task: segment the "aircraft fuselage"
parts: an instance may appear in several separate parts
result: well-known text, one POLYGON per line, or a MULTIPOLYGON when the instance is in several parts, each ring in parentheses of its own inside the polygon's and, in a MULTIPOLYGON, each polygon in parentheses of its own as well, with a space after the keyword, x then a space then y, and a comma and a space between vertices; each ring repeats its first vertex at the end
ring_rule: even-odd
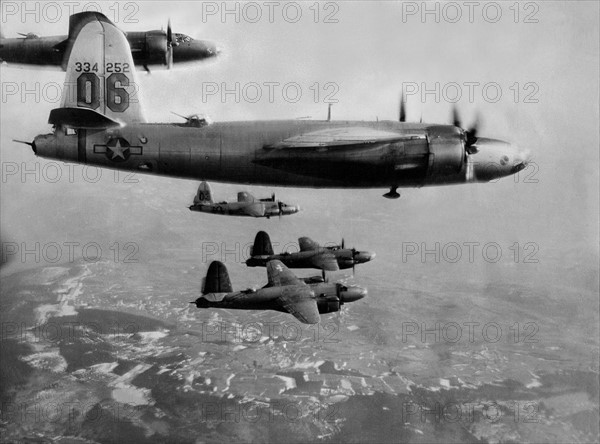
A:
POLYGON ((108 168, 197 180, 263 185, 346 188, 378 188, 391 186, 408 187, 485 181, 513 174, 527 164, 519 150, 502 141, 480 138, 478 142, 479 150, 476 154, 465 156, 463 135, 459 129, 451 125, 431 125, 388 121, 374 122, 290 120, 286 121, 224 122, 211 124, 200 128, 174 124, 131 124, 106 130, 79 129, 75 135, 62 128, 57 128, 54 133, 36 137, 33 148, 38 156, 108 168), (403 141, 390 143, 380 142, 362 144, 341 148, 331 147, 316 148, 289 147, 281 148, 276 145, 285 139, 320 130, 345 127, 384 130, 407 136, 403 141))
POLYGON ((349 269, 356 265, 370 261, 376 254, 369 252, 357 251, 354 253, 349 249, 332 249, 323 247, 316 250, 295 252, 292 253, 288 252, 273 255, 253 256, 246 261, 246 265, 250 267, 264 267, 270 260, 279 260, 289 268, 318 268, 315 264, 315 257, 325 253, 333 254, 337 262, 339 269, 349 269))
MULTIPOLYGON (((0 38, 0 61, 16 65, 49 66, 62 67, 65 62, 64 58, 68 43, 68 35, 41 37, 36 36, 20 38, 0 38)), ((166 34, 162 31, 149 31, 147 32, 130 32, 126 34, 131 51, 134 63, 139 66, 166 66, 166 34)), ((189 39, 181 42, 173 47, 173 63, 193 62, 213 57, 219 53, 214 43, 208 41, 189 39)))
POLYGON ((220 300, 212 300, 211 295, 199 297, 195 302, 197 308, 217 308, 251 310, 272 310, 286 312, 276 300, 284 294, 291 294, 303 292, 309 292, 313 294, 320 314, 329 313, 339 311, 341 305, 359 300, 365 297, 367 293, 365 289, 355 286, 348 287, 339 283, 322 283, 276 287, 266 287, 255 290, 250 289, 225 294, 220 300))

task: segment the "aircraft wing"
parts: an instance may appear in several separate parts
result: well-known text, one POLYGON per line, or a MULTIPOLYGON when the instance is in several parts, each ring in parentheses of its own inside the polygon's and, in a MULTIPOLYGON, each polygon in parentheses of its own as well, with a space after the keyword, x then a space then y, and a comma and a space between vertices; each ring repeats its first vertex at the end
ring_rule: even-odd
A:
POLYGON ((314 255, 311 259, 312 264, 317 268, 327 271, 339 271, 339 266, 335 255, 329 252, 323 252, 314 255))
POLYGON ((307 237, 302 237, 298 239, 300 250, 301 251, 314 251, 319 249, 320 247, 318 243, 307 237))
POLYGON ((268 286, 272 287, 277 286, 305 285, 303 281, 297 278, 281 261, 277 260, 272 260, 267 263, 268 286))
POLYGON ((300 321, 307 324, 315 324, 319 323, 320 319, 319 313, 316 301, 312 295, 309 288, 307 287, 301 291, 295 291, 284 294, 277 299, 277 302, 288 312, 294 316, 300 321))
POLYGON ((244 191, 242 192, 238 192, 238 194, 237 201, 241 203, 243 202, 246 203, 251 203, 255 201, 255 198, 249 193, 244 191))
POLYGON ((366 127, 349 127, 347 128, 331 128, 303 134, 291 137, 277 143, 270 145, 264 148, 271 149, 294 148, 312 148, 319 149, 334 148, 355 147, 380 143, 389 143, 423 137, 422 135, 412 134, 412 135, 374 129, 366 127))

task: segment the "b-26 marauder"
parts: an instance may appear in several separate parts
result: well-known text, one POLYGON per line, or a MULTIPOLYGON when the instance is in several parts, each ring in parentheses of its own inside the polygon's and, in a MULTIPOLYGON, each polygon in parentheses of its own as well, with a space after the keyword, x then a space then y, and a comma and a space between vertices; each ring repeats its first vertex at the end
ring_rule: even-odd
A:
POLYGON ((337 271, 341 269, 345 269, 354 268, 356 264, 361 264, 370 261, 375 257, 375 253, 366 251, 359 251, 354 248, 349 249, 345 247, 343 239, 341 245, 331 246, 322 246, 307 237, 302 237, 298 239, 300 252, 286 252, 279 254, 274 254, 271 242, 267 233, 263 231, 259 231, 256 235, 250 258, 246 261, 246 265, 250 267, 265 266, 272 260, 279 260, 285 265, 290 268, 313 268, 320 269, 324 271, 337 271))
MULTIPOLYGON (((131 32, 125 33, 135 65, 143 66, 148 72, 150 66, 164 66, 171 70, 173 64, 199 61, 217 56, 220 51, 213 42, 202 40, 196 40, 184 34, 178 33, 173 33, 169 22, 166 32, 162 30, 156 30, 144 32, 131 32)), ((21 34, 21 38, 6 38, 2 35, 0 39, 0 62, 5 62, 11 65, 24 66, 56 66, 66 70, 73 44, 88 17, 97 13, 90 12, 71 15, 69 26, 69 35, 41 37, 33 33, 21 34)))
POLYGON ((292 314, 303 323, 315 324, 320 321, 319 314, 338 312, 343 304, 356 301, 363 298, 367 295, 367 290, 357 286, 347 286, 341 283, 331 283, 325 282, 318 276, 310 278, 301 279, 296 276, 278 260, 274 260, 267 263, 268 284, 259 289, 251 289, 235 292, 233 291, 226 267, 220 261, 213 261, 210 265, 203 285, 202 296, 191 303, 200 308, 215 308, 257 310, 273 310, 292 314))
POLYGON ((279 216, 295 214, 300 210, 299 206, 290 205, 275 199, 274 193, 271 198, 257 199, 248 192, 239 192, 237 201, 233 202, 214 202, 212 196, 212 191, 208 182, 202 182, 199 187, 192 206, 188 208, 193 211, 226 215, 260 217, 269 218, 273 216, 279 216))
POLYGON ((529 153, 504 141, 479 137, 476 129, 462 130, 458 118, 450 125, 405 122, 405 112, 402 106, 399 121, 328 121, 287 120, 222 122, 196 126, 146 122, 135 86, 137 82, 131 52, 125 35, 100 13, 86 13, 79 20, 78 32, 73 35, 73 44, 67 66, 66 85, 76 85, 76 89, 65 87, 60 108, 51 111, 48 122, 55 127, 51 134, 37 136, 30 144, 37 156, 109 168, 191 179, 235 183, 322 188, 389 188, 388 198, 399 198, 398 187, 416 187, 489 181, 514 174, 525 168, 529 161, 529 153))

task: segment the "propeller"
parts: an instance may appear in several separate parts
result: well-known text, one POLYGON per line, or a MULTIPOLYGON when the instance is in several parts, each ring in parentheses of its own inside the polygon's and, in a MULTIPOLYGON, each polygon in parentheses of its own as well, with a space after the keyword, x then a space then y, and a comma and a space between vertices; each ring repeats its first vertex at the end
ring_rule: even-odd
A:
MULTIPOLYGON (((280 201, 277 202, 278 206, 279 214, 279 219, 281 219, 283 211, 283 203, 280 201)), ((274 199, 274 193, 273 195, 273 201, 274 199)))
POLYGON ((352 267, 353 277, 355 274, 355 268, 356 262, 355 257, 357 253, 357 251, 354 247, 351 249, 352 255, 352 259, 353 263, 352 267))
POLYGON ((173 42, 173 38, 171 26, 170 17, 168 21, 167 32, 167 52, 166 57, 167 69, 172 69, 173 65, 173 48, 176 44, 173 42))
POLYGON ((452 110, 452 115, 453 125, 463 130, 465 139, 465 148, 467 155, 474 154, 478 152, 476 145, 478 139, 477 134, 479 123, 479 117, 477 116, 474 123, 470 129, 463 129, 459 115, 455 106, 452 110))
POLYGON ((403 89, 400 96, 399 115, 399 122, 406 122, 406 112, 404 98, 403 89))
MULTIPOLYGON (((352 263, 353 277, 355 272, 355 267, 356 263, 355 258, 358 253, 357 249, 353 247, 349 250, 351 250, 352 259, 352 263)), ((340 249, 345 249, 345 242, 344 238, 342 238, 340 247, 342 248, 340 249)))

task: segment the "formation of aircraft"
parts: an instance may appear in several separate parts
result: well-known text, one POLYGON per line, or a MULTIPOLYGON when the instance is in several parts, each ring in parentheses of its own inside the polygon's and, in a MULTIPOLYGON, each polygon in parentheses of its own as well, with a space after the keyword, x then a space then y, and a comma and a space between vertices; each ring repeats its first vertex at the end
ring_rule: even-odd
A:
POLYGON ((345 247, 343 239, 341 245, 331 246, 320 246, 319 244, 307 237, 302 237, 298 239, 300 251, 291 253, 287 252, 275 255, 273 250, 269 235, 263 231, 259 231, 256 235, 250 258, 246 260, 246 265, 250 267, 263 267, 268 265, 271 261, 276 260, 280 261, 286 266, 290 268, 313 268, 320 269, 324 271, 337 271, 341 269, 354 269, 355 265, 365 263, 371 260, 375 257, 375 253, 366 251, 359 251, 354 248, 349 249, 345 247))
POLYGON ((269 218, 273 216, 280 216, 294 214, 301 210, 299 206, 290 205, 276 199, 274 194, 269 198, 257 199, 248 192, 239 192, 237 201, 233 202, 214 202, 212 196, 212 191, 209 184, 204 181, 200 184, 193 203, 189 208, 192 211, 211 213, 225 215, 260 217, 264 217, 269 218))
POLYGON ((341 283, 331 283, 323 281, 319 276, 311 278, 302 279, 295 276, 281 261, 273 260, 267 263, 268 284, 261 288, 234 292, 225 265, 218 261, 213 261, 209 266, 202 290, 202 296, 191 303, 200 308, 217 308, 255 310, 273 310, 292 314, 300 321, 307 324, 317 324, 320 320, 319 314, 337 312, 343 304, 353 302, 363 298, 367 295, 367 290, 357 286, 347 286, 341 283))
MULTIPOLYGON (((213 42, 202 40, 196 40, 187 35, 179 33, 172 33, 170 21, 167 27, 167 31, 157 30, 142 32, 129 32, 125 34, 134 63, 150 71, 150 66, 164 66, 171 70, 173 64, 199 61, 217 56, 220 51, 213 42)), ((70 58, 73 45, 82 26, 81 18, 86 15, 77 14, 70 16, 69 35, 41 37, 33 33, 21 34, 20 38, 5 38, 0 35, 0 62, 5 62, 12 65, 43 66, 56 66, 66 70, 70 58)))
POLYGON ((147 122, 134 86, 138 84, 130 46, 124 34, 101 13, 89 12, 74 15, 71 19, 73 29, 66 68, 66 84, 77 84, 75 95, 69 87, 64 89, 60 108, 51 111, 49 120, 54 132, 35 137, 34 142, 26 142, 41 157, 102 167, 189 179, 235 183, 322 188, 389 188, 386 198, 399 198, 398 188, 484 182, 514 174, 526 167, 530 159, 529 152, 501 140, 479 137, 477 128, 463 129, 457 115, 451 125, 406 122, 406 113, 402 104, 398 121, 342 121, 284 120, 220 122, 196 126, 147 122))
MULTIPOLYGON (((398 188, 485 182, 512 175, 525 168, 530 160, 530 152, 503 141, 479 136, 477 125, 465 130, 455 109, 452 125, 406 122, 406 112, 402 99, 398 121, 344 121, 288 120, 213 122, 195 115, 184 118, 186 123, 147 123, 138 95, 135 65, 171 65, 178 62, 215 56, 217 51, 213 44, 193 40, 182 34, 173 34, 169 23, 168 30, 125 34, 100 12, 85 12, 71 16, 68 37, 46 38, 28 35, 17 42, 4 38, 0 45, 1 59, 18 63, 61 66, 67 73, 60 107, 51 111, 48 122, 53 128, 51 133, 36 136, 29 144, 37 156, 107 168, 189 179, 234 183, 322 188, 386 188, 385 198, 399 198, 398 188)), ((226 268, 221 262, 213 262, 208 269, 202 295, 193 303, 200 308, 268 309, 290 313, 304 323, 319 323, 319 314, 338 311, 341 305, 366 297, 366 290, 340 283, 330 284, 320 277, 299 279, 286 266, 334 271, 372 260, 374 254, 340 246, 324 247, 307 238, 299 238, 300 252, 275 255, 268 235, 262 231, 257 234, 248 266, 267 266, 268 284, 262 289, 233 292, 226 268)), ((255 199, 246 193, 240 193, 238 202, 214 204, 208 184, 203 182, 190 209, 196 211, 222 209, 224 213, 265 216, 285 214, 283 204, 272 199, 255 199)))

